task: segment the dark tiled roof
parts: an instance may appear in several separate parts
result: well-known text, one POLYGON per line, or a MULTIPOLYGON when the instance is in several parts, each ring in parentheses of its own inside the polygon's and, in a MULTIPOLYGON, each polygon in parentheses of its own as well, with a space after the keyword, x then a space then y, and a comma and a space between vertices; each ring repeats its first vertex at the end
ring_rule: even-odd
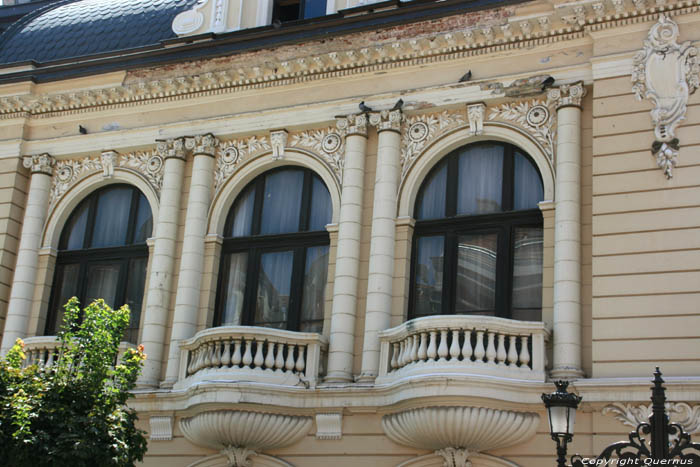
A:
POLYGON ((171 28, 172 21, 178 13, 191 7, 198 0, 66 0, 29 14, 10 27, 0 38, 0 63, 31 61, 44 62, 134 48, 157 44, 161 40, 176 37, 171 28))

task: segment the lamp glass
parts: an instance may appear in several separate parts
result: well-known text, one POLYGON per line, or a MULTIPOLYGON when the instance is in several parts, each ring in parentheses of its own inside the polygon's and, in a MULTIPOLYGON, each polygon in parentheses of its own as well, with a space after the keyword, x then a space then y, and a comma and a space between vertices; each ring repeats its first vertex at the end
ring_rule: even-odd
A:
POLYGON ((573 426, 575 418, 575 410, 567 406, 551 406, 548 408, 549 414, 550 430, 552 435, 573 434, 573 426))

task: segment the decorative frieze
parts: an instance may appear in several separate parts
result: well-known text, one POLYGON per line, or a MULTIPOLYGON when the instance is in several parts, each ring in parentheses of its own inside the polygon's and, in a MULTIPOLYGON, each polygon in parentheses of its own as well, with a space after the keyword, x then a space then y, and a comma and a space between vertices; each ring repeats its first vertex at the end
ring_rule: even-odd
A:
POLYGON ((489 121, 501 121, 518 127, 528 133, 539 143, 551 161, 553 160, 554 150, 554 144, 556 136, 556 114, 553 102, 549 100, 533 99, 531 100, 505 103, 492 108, 489 115, 489 121))
POLYGON ((380 112, 370 113, 370 124, 376 127, 379 132, 389 130, 397 132, 401 132, 401 124, 403 120, 402 110, 398 109, 399 110, 384 110, 380 112))
POLYGON ((159 196, 162 185, 164 163, 162 154, 156 150, 138 151, 125 154, 119 154, 114 151, 105 151, 101 155, 79 159, 60 160, 55 163, 49 201, 52 206, 57 202, 70 187, 86 176, 96 172, 102 172, 104 177, 112 177, 116 167, 135 172, 144 177, 159 196))
POLYGON ((290 146, 300 148, 306 148, 316 155, 320 156, 321 160, 332 172, 341 186, 344 163, 345 144, 344 132, 334 127, 329 127, 324 129, 310 130, 303 131, 292 134, 290 146))
POLYGON ((462 126, 466 123, 465 114, 462 112, 456 112, 444 111, 440 113, 426 114, 418 115, 406 118, 403 123, 402 140, 401 165, 402 169, 402 179, 406 175, 409 169, 421 153, 424 148, 432 142, 450 131, 462 126))
MULTIPOLYGON (((617 0, 587 0, 576 4, 566 3, 555 6, 554 12, 533 18, 508 17, 505 23, 471 27, 466 29, 440 32, 436 31, 434 40, 410 38, 357 49, 331 51, 323 54, 282 60, 267 59, 259 63, 252 60, 233 64, 229 69, 206 72, 193 76, 181 76, 133 83, 128 85, 59 94, 9 96, 0 98, 0 116, 21 113, 40 115, 108 106, 123 106, 141 102, 177 99, 189 94, 209 94, 290 84, 334 76, 347 76, 349 69, 359 72, 391 69, 402 63, 412 66, 448 59, 457 59, 499 51, 558 41, 580 36, 584 29, 598 30, 646 20, 661 12, 677 11, 681 13, 697 8, 698 0, 686 0, 649 7, 639 2, 630 3, 617 0)), ((174 27, 180 34, 196 30, 204 19, 195 7, 190 14, 176 20, 174 27)))
POLYGON ((269 151, 271 147, 269 140, 266 136, 256 136, 254 135, 247 138, 237 139, 220 142, 217 153, 214 188, 217 192, 233 174, 241 164, 265 151, 269 151))
POLYGON ((677 163, 679 147, 679 141, 675 134, 675 129, 685 117, 689 95, 693 93, 700 85, 700 64, 698 60, 698 50, 688 41, 678 44, 679 28, 675 22, 661 14, 657 23, 652 26, 644 43, 644 47, 635 56, 632 76, 633 90, 638 100, 646 98, 652 101, 651 119, 654 126, 655 138, 651 151, 656 158, 657 166, 661 168, 668 179, 672 178, 672 172, 677 163))
POLYGON ((31 170, 31 173, 42 173, 51 175, 57 160, 47 153, 43 153, 43 154, 24 156, 23 161, 23 166, 31 170))
MULTIPOLYGON (((648 423, 652 410, 652 404, 641 404, 637 405, 617 402, 607 406, 602 411, 603 415, 611 414, 619 421, 625 425, 636 428, 641 423, 648 423)), ((700 433, 700 405, 692 406, 682 402, 678 403, 666 402, 665 407, 671 422, 681 425, 686 432, 690 434, 700 433)))

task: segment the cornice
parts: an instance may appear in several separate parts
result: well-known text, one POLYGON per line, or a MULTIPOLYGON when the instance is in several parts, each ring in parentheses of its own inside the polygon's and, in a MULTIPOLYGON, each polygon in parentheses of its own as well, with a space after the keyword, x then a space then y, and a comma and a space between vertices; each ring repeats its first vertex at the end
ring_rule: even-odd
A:
POLYGON ((430 35, 389 42, 373 46, 300 57, 290 60, 269 60, 259 63, 251 61, 251 65, 193 75, 138 82, 121 86, 56 94, 20 95, 0 98, 0 119, 23 117, 45 117, 163 102, 302 83, 316 80, 439 62, 582 38, 589 32, 653 20, 662 11, 669 17, 699 11, 700 0, 687 0, 666 4, 665 0, 656 0, 655 5, 647 7, 646 0, 635 0, 631 3, 618 0, 586 1, 559 5, 552 12, 532 17, 511 17, 498 24, 489 24, 430 35))

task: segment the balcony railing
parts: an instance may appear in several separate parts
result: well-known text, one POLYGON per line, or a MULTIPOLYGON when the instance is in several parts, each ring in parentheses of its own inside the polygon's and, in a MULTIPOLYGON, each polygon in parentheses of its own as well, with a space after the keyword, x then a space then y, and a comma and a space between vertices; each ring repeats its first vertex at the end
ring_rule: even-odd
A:
POLYGON ((492 376, 512 379, 544 381, 546 361, 545 346, 550 334, 543 323, 519 321, 493 317, 460 315, 424 317, 412 320, 380 333, 380 366, 376 384, 388 383, 409 376, 447 373, 492 376))
MULTIPOLYGON (((23 339, 25 345, 24 352, 27 357, 22 365, 25 367, 35 364, 48 367, 52 366, 57 360, 59 356, 59 351, 60 343, 56 336, 38 336, 23 339)), ((120 362, 122 357, 127 349, 137 347, 133 344, 128 342, 121 342, 119 346, 119 350, 116 362, 120 362)))
POLYGON ((241 326, 227 326, 207 329, 199 333, 194 337, 180 344, 181 354, 179 380, 176 387, 184 387, 195 382, 206 381, 251 381, 293 386, 300 385, 314 388, 321 373, 322 356, 327 350, 327 340, 324 336, 314 333, 295 332, 268 328, 241 326))

